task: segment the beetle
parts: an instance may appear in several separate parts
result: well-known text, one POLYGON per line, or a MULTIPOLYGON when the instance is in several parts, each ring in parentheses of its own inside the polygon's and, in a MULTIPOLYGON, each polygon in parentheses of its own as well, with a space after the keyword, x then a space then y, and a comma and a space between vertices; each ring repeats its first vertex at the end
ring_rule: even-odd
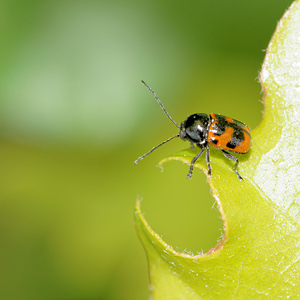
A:
POLYGON ((182 122, 180 126, 176 123, 168 113, 156 94, 149 85, 147 85, 142 79, 142 82, 152 93, 164 112, 171 121, 176 125, 179 130, 179 134, 169 138, 153 148, 134 162, 134 165, 150 154, 159 147, 173 139, 180 137, 183 141, 187 140, 191 143, 191 147, 193 150, 195 144, 202 150, 191 160, 190 167, 187 178, 191 178, 192 176, 194 165, 206 148, 206 161, 208 168, 208 175, 211 175, 210 152, 209 146, 220 149, 226 158, 235 162, 233 169, 237 175, 239 180, 243 180, 237 169, 239 162, 238 158, 226 151, 242 154, 246 154, 249 150, 251 141, 251 135, 249 127, 245 124, 237 120, 218 114, 210 114, 198 113, 190 115, 186 120, 182 122))

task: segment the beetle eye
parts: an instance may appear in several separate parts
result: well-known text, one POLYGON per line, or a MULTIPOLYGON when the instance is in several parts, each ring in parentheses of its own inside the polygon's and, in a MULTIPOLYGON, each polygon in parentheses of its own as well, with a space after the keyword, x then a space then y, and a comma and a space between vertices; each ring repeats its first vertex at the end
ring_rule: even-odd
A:
POLYGON ((185 128, 181 128, 179 134, 181 139, 184 140, 186 139, 186 132, 185 128))

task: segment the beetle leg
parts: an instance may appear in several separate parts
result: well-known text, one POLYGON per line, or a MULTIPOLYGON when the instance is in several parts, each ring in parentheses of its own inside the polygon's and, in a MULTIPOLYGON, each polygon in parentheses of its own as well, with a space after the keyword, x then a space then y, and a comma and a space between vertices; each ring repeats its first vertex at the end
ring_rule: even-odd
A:
POLYGON ((235 165, 234 165, 233 169, 236 173, 239 179, 239 180, 243 180, 243 179, 239 173, 238 173, 237 169, 239 162, 238 158, 229 153, 224 150, 222 150, 223 153, 225 157, 229 159, 230 160, 235 161, 235 165))
POLYGON ((204 150, 204 147, 202 147, 201 151, 193 158, 191 162, 190 167, 189 174, 188 172, 187 178, 191 178, 192 176, 193 169, 194 165, 197 160, 202 154, 204 150))
POLYGON ((195 149, 194 143, 191 142, 190 145, 190 149, 193 150, 195 149))
POLYGON ((210 146, 206 145, 206 161, 208 168, 208 174, 210 177, 212 169, 212 167, 211 169, 210 158, 210 152, 209 147, 210 146))

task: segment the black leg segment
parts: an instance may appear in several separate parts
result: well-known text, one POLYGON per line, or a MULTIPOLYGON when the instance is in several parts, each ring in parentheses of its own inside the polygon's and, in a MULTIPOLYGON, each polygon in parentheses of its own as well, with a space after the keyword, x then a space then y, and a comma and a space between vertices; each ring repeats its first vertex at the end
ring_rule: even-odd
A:
POLYGON ((203 147, 199 153, 193 158, 191 162, 190 167, 189 174, 188 172, 187 178, 191 178, 192 176, 193 169, 194 165, 197 160, 202 154, 205 148, 203 147))
POLYGON ((212 167, 211 169, 210 158, 210 152, 209 147, 210 146, 206 145, 206 161, 208 168, 208 174, 210 177, 212 169, 212 167))
POLYGON ((227 152, 224 150, 222 150, 223 153, 225 157, 229 159, 230 160, 235 161, 235 165, 234 165, 233 169, 236 173, 239 179, 239 180, 243 180, 243 179, 239 173, 238 173, 237 169, 239 162, 238 158, 237 158, 231 154, 227 152))

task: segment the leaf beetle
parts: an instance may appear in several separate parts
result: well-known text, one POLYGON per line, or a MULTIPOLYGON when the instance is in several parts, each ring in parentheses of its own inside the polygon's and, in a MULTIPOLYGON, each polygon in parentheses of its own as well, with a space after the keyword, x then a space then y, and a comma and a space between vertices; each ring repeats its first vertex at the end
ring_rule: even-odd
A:
POLYGON ((142 79, 142 82, 152 93, 164 112, 171 121, 176 125, 179 130, 179 134, 169 138, 153 148, 134 162, 134 166, 141 160, 150 154, 159 147, 173 139, 179 137, 183 140, 187 140, 191 143, 191 147, 194 148, 195 143, 201 150, 191 161, 190 167, 187 178, 191 178, 195 162, 201 156, 206 148, 206 161, 208 168, 208 175, 211 175, 210 152, 209 145, 221 150, 225 157, 235 162, 233 169, 237 175, 239 180, 243 180, 237 169, 239 162, 238 158, 226 151, 230 151, 235 153, 244 154, 249 151, 251 139, 250 129, 246 124, 231 118, 218 114, 210 114, 198 113, 190 115, 186 120, 182 122, 180 126, 176 123, 168 113, 156 94, 149 85, 147 85, 142 79))

